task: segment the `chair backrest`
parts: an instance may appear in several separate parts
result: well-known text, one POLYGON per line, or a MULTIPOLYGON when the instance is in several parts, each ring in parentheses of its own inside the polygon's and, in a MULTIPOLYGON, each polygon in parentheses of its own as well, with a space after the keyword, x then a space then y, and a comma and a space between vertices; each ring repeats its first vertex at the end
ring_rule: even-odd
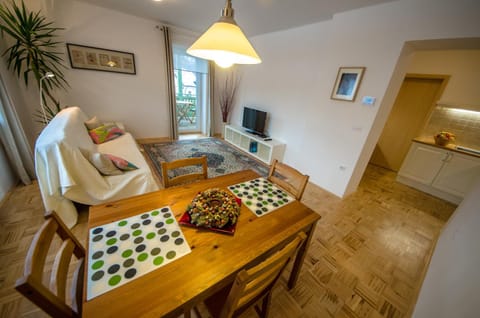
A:
POLYGON ((45 216, 46 220, 35 235, 28 251, 25 263, 23 276, 16 281, 15 289, 26 297, 51 316, 56 317, 77 317, 81 316, 81 312, 83 289, 83 277, 85 258, 85 250, 76 238, 55 212, 47 212, 45 216), (43 283, 43 274, 48 271, 45 267, 45 263, 51 245, 55 237, 57 233, 62 242, 57 252, 48 281, 48 286, 43 283), (79 262, 75 266, 69 295, 67 297, 67 276, 69 272, 70 265, 74 266, 72 260, 72 255, 75 255, 79 262), (71 299, 72 304, 68 306, 67 301, 71 299))
POLYGON ((294 196, 297 200, 301 200, 306 186, 309 180, 309 176, 303 174, 297 170, 283 163, 277 162, 279 161, 275 159, 272 163, 267 179, 272 182, 278 185, 294 196))
POLYGON ((181 159, 170 162, 162 162, 162 177, 164 189, 172 186, 190 182, 198 180, 207 179, 208 177, 207 156, 203 156, 199 157, 187 158, 181 159), (201 165, 201 172, 198 172, 183 174, 175 177, 169 178, 168 171, 180 168, 191 166, 195 166, 201 165))
POLYGON ((306 238, 306 233, 300 232, 296 237, 283 248, 271 256, 261 263, 247 270, 242 270, 238 273, 223 307, 220 316, 222 318, 232 317, 235 312, 249 307, 271 292, 276 282, 289 262, 294 256, 297 250, 306 238))

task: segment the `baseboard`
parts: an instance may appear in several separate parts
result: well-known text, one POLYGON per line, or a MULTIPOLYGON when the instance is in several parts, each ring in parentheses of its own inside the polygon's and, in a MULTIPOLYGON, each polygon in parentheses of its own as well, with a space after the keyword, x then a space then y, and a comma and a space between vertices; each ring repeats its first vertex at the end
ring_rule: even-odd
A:
POLYGON ((433 188, 432 186, 423 184, 413 180, 400 175, 397 175, 396 181, 431 195, 442 199, 454 204, 458 205, 464 199, 455 195, 433 188))
POLYGON ((155 143, 172 141, 173 140, 169 137, 157 137, 155 138, 144 138, 136 139, 137 143, 142 144, 155 143))

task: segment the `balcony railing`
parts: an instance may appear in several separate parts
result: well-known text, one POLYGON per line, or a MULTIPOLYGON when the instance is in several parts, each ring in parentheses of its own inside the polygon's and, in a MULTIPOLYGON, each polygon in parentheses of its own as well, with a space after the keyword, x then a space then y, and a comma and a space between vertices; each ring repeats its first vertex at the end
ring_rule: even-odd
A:
POLYGON ((176 107, 178 128, 186 130, 191 129, 197 129, 197 115, 196 98, 191 96, 185 97, 187 96, 180 96, 176 95, 176 107))

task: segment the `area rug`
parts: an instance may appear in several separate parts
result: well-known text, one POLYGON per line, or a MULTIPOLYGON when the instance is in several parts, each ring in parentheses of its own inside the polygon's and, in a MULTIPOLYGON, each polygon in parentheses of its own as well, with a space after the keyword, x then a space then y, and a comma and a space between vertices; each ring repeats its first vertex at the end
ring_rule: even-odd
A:
MULTIPOLYGON (((258 161, 236 149, 220 139, 214 138, 204 138, 202 139, 187 140, 159 143, 148 143, 142 145, 156 172, 160 179, 162 179, 161 162, 167 161, 168 162, 178 159, 185 158, 206 156, 208 165, 208 178, 244 170, 251 169, 263 176, 268 176, 269 167, 265 164, 258 161)), ((185 171, 177 172, 182 175, 185 171)))

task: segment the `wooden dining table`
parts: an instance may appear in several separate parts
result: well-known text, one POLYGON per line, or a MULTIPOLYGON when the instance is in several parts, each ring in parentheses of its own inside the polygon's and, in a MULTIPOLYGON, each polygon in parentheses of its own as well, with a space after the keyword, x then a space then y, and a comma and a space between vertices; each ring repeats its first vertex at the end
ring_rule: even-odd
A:
MULTIPOLYGON (((289 288, 293 288, 297 280, 310 241, 320 216, 299 201, 295 200, 259 218, 243 204, 234 235, 215 232, 205 229, 180 225, 184 236, 191 249, 190 253, 129 282, 87 301, 85 291, 83 299, 83 317, 177 317, 234 280, 235 275, 242 269, 257 264, 273 252, 281 248, 300 231, 306 232, 308 238, 300 248, 295 259, 288 282, 289 288)), ((90 207, 88 223, 89 229, 136 215, 160 207, 169 206, 178 221, 185 212, 187 207, 198 192, 213 188, 227 189, 228 186, 254 179, 260 177, 255 171, 247 170, 239 172, 208 179, 182 186, 165 189, 108 203, 90 207)), ((85 284, 87 284, 87 270, 85 270, 85 284)))

